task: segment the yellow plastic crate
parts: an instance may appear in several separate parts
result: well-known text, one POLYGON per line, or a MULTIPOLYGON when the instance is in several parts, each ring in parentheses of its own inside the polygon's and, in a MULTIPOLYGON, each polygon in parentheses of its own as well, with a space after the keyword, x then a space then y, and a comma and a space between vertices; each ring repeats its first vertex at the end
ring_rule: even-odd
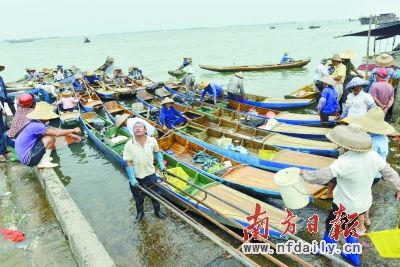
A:
POLYGON ((388 230, 376 232, 367 233, 366 235, 370 238, 375 247, 380 255, 381 256, 385 258, 400 258, 400 229, 395 229, 391 230, 388 230))
MULTIPOLYGON (((185 190, 190 186, 185 182, 177 178, 170 175, 166 175, 167 177, 167 181, 171 183, 175 186, 181 190, 185 190)), ((180 167, 176 167, 174 168, 168 169, 169 172, 185 180, 188 180, 189 177, 184 170, 180 167)), ((178 189, 174 188, 172 189, 176 190, 178 189)))
POLYGON ((265 160, 269 160, 273 159, 276 153, 276 151, 270 150, 259 150, 258 153, 259 157, 265 160))

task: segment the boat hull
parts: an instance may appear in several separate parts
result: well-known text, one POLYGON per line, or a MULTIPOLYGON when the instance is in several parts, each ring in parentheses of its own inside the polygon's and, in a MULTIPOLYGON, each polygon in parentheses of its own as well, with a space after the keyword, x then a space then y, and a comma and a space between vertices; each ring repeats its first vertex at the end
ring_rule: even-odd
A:
POLYGON ((257 71, 278 70, 285 69, 302 67, 308 64, 311 60, 310 59, 307 59, 303 60, 299 60, 291 63, 285 64, 275 64, 253 65, 235 66, 223 67, 207 65, 200 65, 199 64, 200 68, 211 71, 220 72, 235 72, 239 71, 243 72, 250 71, 257 71))

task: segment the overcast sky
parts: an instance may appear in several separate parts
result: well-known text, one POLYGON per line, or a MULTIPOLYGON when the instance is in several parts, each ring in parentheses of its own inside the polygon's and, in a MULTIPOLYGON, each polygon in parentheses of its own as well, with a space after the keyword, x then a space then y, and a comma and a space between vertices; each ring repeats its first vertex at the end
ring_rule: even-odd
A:
POLYGON ((105 33, 133 32, 147 30, 158 30, 197 27, 208 27, 293 21, 332 20, 339 19, 356 18, 360 16, 397 11, 400 16, 400 0, 394 0, 282 0, 275 1, 267 0, 202 0, 198 1, 186 0, 115 0, 108 1, 100 0, 67 0, 63 1, 51 0, 0 0, 1 5, 0 26, 0 40, 17 38, 36 37, 89 35, 105 33))

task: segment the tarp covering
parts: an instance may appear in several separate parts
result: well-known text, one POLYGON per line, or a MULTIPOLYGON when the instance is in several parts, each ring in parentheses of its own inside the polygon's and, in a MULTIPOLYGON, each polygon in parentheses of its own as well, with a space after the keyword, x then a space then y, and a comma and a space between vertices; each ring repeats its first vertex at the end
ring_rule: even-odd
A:
MULTIPOLYGON (((377 37, 379 37, 379 39, 383 39, 392 37, 398 35, 400 35, 400 21, 397 22, 383 25, 382 25, 375 29, 372 29, 371 32, 370 36, 377 37)), ((368 30, 364 31, 353 33, 335 37, 357 36, 368 36, 368 30)))

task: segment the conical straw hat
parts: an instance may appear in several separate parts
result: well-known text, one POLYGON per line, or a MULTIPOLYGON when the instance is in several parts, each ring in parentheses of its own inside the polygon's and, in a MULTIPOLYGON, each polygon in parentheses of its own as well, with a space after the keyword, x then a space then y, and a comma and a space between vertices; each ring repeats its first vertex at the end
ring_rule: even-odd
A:
POLYGON ((329 140, 338 145, 344 148, 352 151, 361 152, 369 152, 372 148, 372 140, 370 136, 365 132, 361 128, 354 125, 345 126, 343 125, 339 125, 334 128, 327 133, 326 136, 329 140))
POLYGON ((168 97, 167 97, 163 99, 161 103, 161 105, 163 105, 169 103, 174 103, 174 100, 168 97))
POLYGON ((382 67, 387 67, 395 64, 394 60, 392 56, 386 53, 382 53, 375 58, 375 62, 377 66, 382 67))
POLYGON ((42 101, 42 102, 37 103, 34 110, 26 115, 27 118, 34 120, 49 120, 54 119, 59 117, 54 111, 52 106, 47 103, 42 101))
POLYGON ((385 121, 384 120, 385 114, 380 107, 376 107, 369 110, 368 112, 361 116, 346 117, 342 121, 349 124, 354 124, 359 126, 365 131, 369 133, 375 134, 386 135, 391 135, 396 132, 395 128, 385 121))
POLYGON ((342 53, 340 55, 341 58, 344 59, 351 59, 355 58, 355 55, 352 49, 348 49, 346 50, 342 53))

